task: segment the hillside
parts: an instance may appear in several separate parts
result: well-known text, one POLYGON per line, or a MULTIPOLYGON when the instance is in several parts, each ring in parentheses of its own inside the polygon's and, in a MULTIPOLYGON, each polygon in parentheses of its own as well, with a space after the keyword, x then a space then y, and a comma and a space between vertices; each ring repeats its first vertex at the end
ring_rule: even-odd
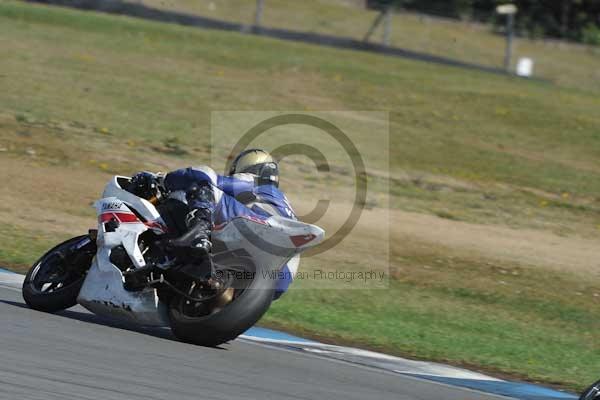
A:
MULTIPOLYGON (((502 67, 505 47, 505 40, 503 36, 493 33, 491 26, 478 23, 464 22, 398 11, 393 17, 392 26, 391 45, 402 48, 493 67, 502 67)), ((306 0, 299 2, 284 0, 269 0, 266 4, 263 19, 264 26, 336 35, 362 39, 376 16, 376 12, 358 7, 353 1, 321 0, 306 0)), ((535 76, 566 86, 589 90, 600 90, 600 48, 586 46, 553 40, 531 40, 524 38, 516 38, 513 63, 521 57, 532 57, 535 62, 535 76)), ((199 1, 193 0, 141 0, 142 4, 166 10, 175 10, 223 20, 253 24, 256 0, 239 0, 234 2, 226 0, 199 1)), ((373 41, 381 41, 381 31, 377 31, 372 37, 373 41)))

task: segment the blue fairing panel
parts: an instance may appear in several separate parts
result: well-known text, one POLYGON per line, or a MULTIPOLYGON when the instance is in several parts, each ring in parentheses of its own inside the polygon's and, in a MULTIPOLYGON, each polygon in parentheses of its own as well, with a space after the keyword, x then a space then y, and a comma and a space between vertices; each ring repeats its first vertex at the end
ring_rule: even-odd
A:
POLYGON ((245 216, 253 216, 260 219, 265 219, 269 217, 269 215, 259 214, 254 211, 235 199, 235 198, 224 193, 214 211, 214 224, 221 224, 229 221, 236 217, 245 216))

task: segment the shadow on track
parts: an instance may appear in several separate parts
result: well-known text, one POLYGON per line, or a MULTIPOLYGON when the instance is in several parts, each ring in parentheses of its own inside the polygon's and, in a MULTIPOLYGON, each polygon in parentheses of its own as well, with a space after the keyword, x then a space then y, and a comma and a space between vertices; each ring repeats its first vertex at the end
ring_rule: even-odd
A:
MULTIPOLYGON (((181 342, 172 333, 169 328, 144 327, 129 323, 116 320, 112 320, 107 318, 101 317, 91 313, 69 310, 66 310, 52 314, 43 313, 47 315, 52 315, 75 320, 87 323, 101 325, 117 329, 121 329, 143 334, 170 341, 181 342)), ((11 306, 18 307, 30 310, 34 312, 42 312, 31 309, 27 304, 20 302, 0 299, 0 303, 6 304, 11 306)), ((211 348, 222 350, 227 350, 223 347, 220 346, 211 348)))

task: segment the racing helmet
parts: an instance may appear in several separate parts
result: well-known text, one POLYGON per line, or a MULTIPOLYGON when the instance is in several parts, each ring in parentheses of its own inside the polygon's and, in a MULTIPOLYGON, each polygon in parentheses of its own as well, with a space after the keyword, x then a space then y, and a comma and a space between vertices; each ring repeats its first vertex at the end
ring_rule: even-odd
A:
POLYGON ((254 175, 258 185, 265 185, 270 184, 278 187, 279 183, 279 177, 278 164, 274 158, 266 151, 261 149, 249 149, 243 151, 238 155, 235 158, 231 164, 229 171, 229 175, 244 173, 254 175))

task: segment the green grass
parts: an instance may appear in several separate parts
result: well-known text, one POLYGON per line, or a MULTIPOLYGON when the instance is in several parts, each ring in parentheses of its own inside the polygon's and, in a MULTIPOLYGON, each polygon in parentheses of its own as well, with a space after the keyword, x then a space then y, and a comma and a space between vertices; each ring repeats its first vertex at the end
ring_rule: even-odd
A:
POLYGON ((0 241, 2 244, 0 247, 0 264, 3 268, 7 266, 14 270, 20 272, 25 273, 35 260, 49 249, 70 236, 58 235, 34 229, 27 230, 13 225, 4 223, 0 228, 0 241))
MULTIPOLYGON (((220 32, 202 31, 117 17, 63 10, 55 11, 5 3, 2 14, 9 19, 0 29, 6 40, 2 108, 16 113, 31 112, 35 118, 82 122, 97 129, 105 128, 114 135, 158 143, 175 136, 184 142, 204 145, 208 143, 209 110, 307 109, 390 110, 392 132, 391 165, 393 169, 418 170, 484 184, 491 182, 530 187, 559 195, 565 191, 589 204, 600 197, 600 173, 595 162, 600 154, 600 141, 596 138, 600 117, 597 112, 600 102, 597 96, 575 90, 559 90, 553 86, 355 52, 341 51, 220 32), (60 43, 69 37, 68 46, 48 46, 49 42, 60 43)), ((357 144, 368 159, 376 165, 382 149, 370 143, 371 132, 366 131, 357 144)), ((575 220, 593 232, 592 211, 575 220)), ((467 210, 463 220, 485 222, 486 218, 467 210)), ((498 187, 486 188, 493 193, 498 187)))
POLYGON ((529 379, 560 384, 579 389, 586 382, 596 379, 598 350, 594 332, 598 327, 596 308, 600 302, 600 286, 596 283, 583 283, 564 274, 543 272, 514 266, 483 263, 479 260, 451 258, 433 252, 428 254, 413 254, 403 259, 413 265, 398 273, 388 290, 302 290, 302 281, 279 302, 274 304, 264 321, 277 327, 292 328, 321 339, 349 344, 358 344, 373 349, 417 358, 444 360, 505 375, 519 371, 528 371, 529 379), (555 369, 558 365, 562 366, 559 374, 555 369), (472 281, 468 288, 465 280, 472 281))
MULTIPOLYGON (((574 321, 564 322, 530 321, 531 313, 518 310, 503 310, 493 304, 482 305, 476 294, 459 292, 451 293, 417 290, 410 285, 397 284, 391 288, 397 295, 384 301, 377 292, 354 292, 350 298, 346 295, 300 290, 292 293, 288 299, 274 305, 265 319, 289 330, 295 328, 308 333, 315 333, 322 338, 332 338, 342 342, 421 359, 447 360, 454 364, 465 365, 486 371, 505 373, 526 370, 532 380, 567 384, 579 389, 584 382, 596 380, 595 372, 581 372, 596 369, 596 360, 589 359, 600 355, 594 349, 591 335, 583 342, 580 333, 573 329, 574 321), (566 366, 557 376, 556 365, 566 366), (348 305, 340 309, 340 302, 348 305), (590 357, 582 359, 583 353, 590 357)), ((594 317, 594 313, 587 311, 588 317, 594 317)), ((576 311, 586 311, 569 309, 565 313, 576 311)))
MULTIPOLYGON (((391 136, 389 164, 372 137, 378 133, 360 124, 355 142, 373 170, 391 169, 391 182, 374 174, 369 178, 372 192, 383 192, 390 185, 392 208, 441 216, 445 219, 534 229, 591 239, 599 238, 600 160, 600 100, 593 86, 582 90, 397 59, 215 31, 199 30, 126 18, 7 1, 0 3, 0 38, 3 55, 0 65, 0 140, 1 156, 32 174, 31 185, 44 180, 44 171, 71 179, 70 169, 86 173, 100 191, 107 171, 162 168, 208 161, 210 110, 384 110, 390 112, 391 136), (174 155, 164 143, 190 149, 189 154, 174 155), (25 155, 29 148, 37 149, 36 157, 25 155)), ((598 360, 597 287, 575 274, 548 272, 540 266, 531 267, 471 254, 447 257, 455 250, 429 246, 427 251, 394 236, 389 290, 294 290, 274 305, 264 322, 332 340, 362 345, 403 355, 438 360, 579 388, 597 378, 598 360)), ((30 221, 15 221, 0 226, 0 263, 23 267, 67 233, 68 221, 59 233, 30 221)), ((81 200, 80 217, 88 216, 93 184, 83 189, 74 181, 56 190, 44 187, 40 203, 50 215, 62 210, 60 202, 69 192, 70 210, 81 200)), ((315 186, 316 190, 342 193, 347 179, 338 175, 330 187, 302 178, 302 171, 287 167, 290 175, 298 184, 315 186)), ((39 203, 15 179, 6 183, 5 202, 20 197, 22 204, 32 208, 39 203)), ((326 254, 328 264, 343 259, 341 268, 356 265, 363 256, 358 250, 344 254, 341 248, 326 254)), ((8 219, 11 214, 0 205, 0 215, 8 219)))

